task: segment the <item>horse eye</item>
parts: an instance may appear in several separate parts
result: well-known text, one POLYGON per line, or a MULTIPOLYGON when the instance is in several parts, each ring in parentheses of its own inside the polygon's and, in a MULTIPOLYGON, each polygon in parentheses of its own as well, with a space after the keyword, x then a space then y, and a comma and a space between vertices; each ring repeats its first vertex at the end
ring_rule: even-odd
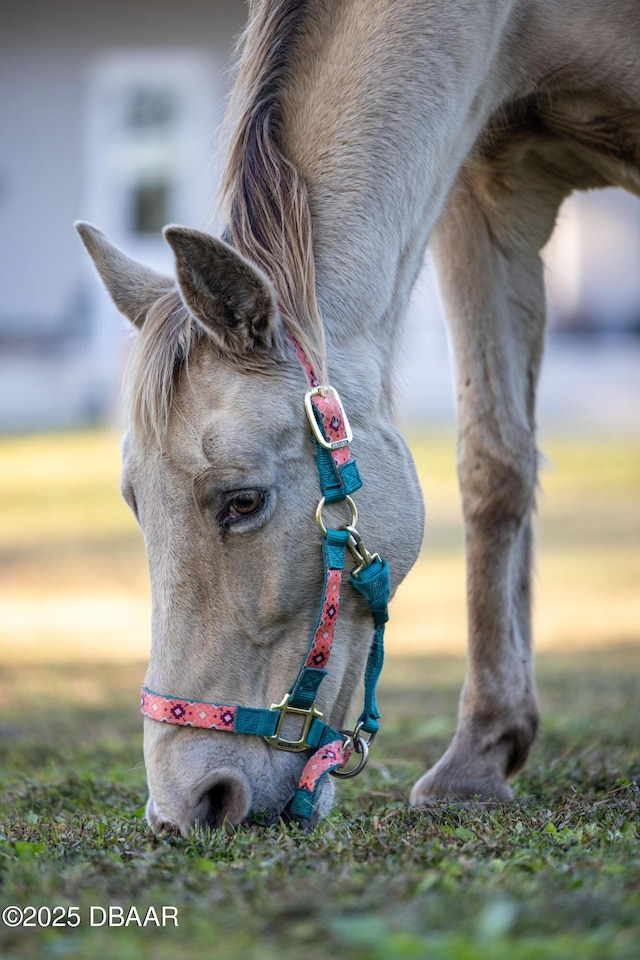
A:
POLYGON ((252 515, 258 512, 263 505, 265 498, 264 492, 256 491, 242 491, 234 496, 228 503, 227 512, 227 522, 233 522, 252 515))

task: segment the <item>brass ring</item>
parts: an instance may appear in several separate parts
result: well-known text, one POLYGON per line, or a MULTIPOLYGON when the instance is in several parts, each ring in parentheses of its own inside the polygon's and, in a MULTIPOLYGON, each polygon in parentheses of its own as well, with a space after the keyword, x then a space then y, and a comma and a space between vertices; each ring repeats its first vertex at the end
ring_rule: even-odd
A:
MULTIPOLYGON (((323 521, 322 512, 327 499, 323 496, 320 500, 316 509, 315 517, 318 528, 324 538, 327 534, 327 528, 323 521)), ((351 497, 347 495, 344 502, 347 504, 351 512, 351 519, 349 523, 345 524, 342 529, 347 529, 353 527, 357 524, 358 514, 357 508, 355 503, 351 497)))
POLYGON ((368 759, 369 747, 369 741, 365 740, 359 733, 355 733, 345 742, 345 748, 351 739, 354 746, 354 753, 360 756, 359 762, 353 769, 345 770, 338 768, 331 771, 331 776, 341 779, 349 779, 354 777, 360 773, 366 765, 368 759))

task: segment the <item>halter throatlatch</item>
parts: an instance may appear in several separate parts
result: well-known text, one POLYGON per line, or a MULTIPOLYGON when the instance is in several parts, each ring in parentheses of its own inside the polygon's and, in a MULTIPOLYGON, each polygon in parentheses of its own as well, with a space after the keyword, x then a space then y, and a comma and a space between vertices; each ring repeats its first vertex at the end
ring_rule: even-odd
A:
POLYGON ((333 387, 320 385, 306 356, 297 341, 291 338, 310 385, 304 403, 316 451, 316 463, 322 495, 316 511, 316 522, 322 537, 324 583, 320 610, 304 661, 291 687, 281 702, 267 709, 217 704, 164 695, 142 687, 141 710, 146 717, 162 722, 263 737, 271 747, 290 752, 313 752, 303 770, 288 810, 301 820, 311 818, 322 781, 328 773, 341 777, 354 777, 366 764, 369 746, 378 731, 380 715, 376 704, 376 687, 383 664, 383 642, 390 589, 389 571, 385 560, 367 550, 356 526, 358 513, 351 495, 363 485, 357 467, 349 449, 352 433, 338 394, 333 387), (352 731, 336 730, 326 723, 316 705, 318 689, 326 674, 338 615, 343 574, 347 549, 357 561, 349 576, 349 583, 364 599, 372 612, 374 631, 364 675, 364 707, 352 731), (343 501, 350 511, 349 522, 339 529, 328 528, 323 521, 323 506, 343 501), (359 758, 355 767, 344 769, 353 753, 359 758))

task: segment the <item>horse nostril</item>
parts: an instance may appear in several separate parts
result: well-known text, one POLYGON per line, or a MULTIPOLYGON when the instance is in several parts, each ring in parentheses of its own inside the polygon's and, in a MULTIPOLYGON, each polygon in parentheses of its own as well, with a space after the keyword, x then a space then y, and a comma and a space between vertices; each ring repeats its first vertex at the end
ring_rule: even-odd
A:
POLYGON ((235 825, 244 820, 248 815, 250 807, 250 796, 247 782, 238 775, 225 773, 217 776, 202 795, 196 817, 197 821, 212 828, 220 827, 225 822, 235 825))

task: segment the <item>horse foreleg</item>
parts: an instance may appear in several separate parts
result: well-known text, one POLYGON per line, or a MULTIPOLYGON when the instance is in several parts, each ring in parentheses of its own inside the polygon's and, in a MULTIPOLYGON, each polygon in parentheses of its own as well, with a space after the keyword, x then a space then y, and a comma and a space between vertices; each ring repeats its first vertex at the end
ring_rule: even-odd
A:
MULTIPOLYGON (((534 398, 544 339, 545 310, 542 270, 538 251, 549 235, 563 191, 541 190, 536 178, 529 193, 519 183, 517 206, 493 208, 494 195, 484 193, 488 179, 482 177, 482 191, 469 171, 451 197, 433 239, 433 249, 452 334, 457 370, 458 466, 466 533, 469 642, 466 679, 461 698, 457 731, 446 753, 414 786, 410 799, 414 805, 443 798, 508 800, 513 796, 507 780, 523 766, 536 734, 539 716, 532 663, 530 614, 531 592, 532 512, 534 508, 537 468, 534 416, 534 398)), ((506 191, 513 204, 514 191, 506 191)))

